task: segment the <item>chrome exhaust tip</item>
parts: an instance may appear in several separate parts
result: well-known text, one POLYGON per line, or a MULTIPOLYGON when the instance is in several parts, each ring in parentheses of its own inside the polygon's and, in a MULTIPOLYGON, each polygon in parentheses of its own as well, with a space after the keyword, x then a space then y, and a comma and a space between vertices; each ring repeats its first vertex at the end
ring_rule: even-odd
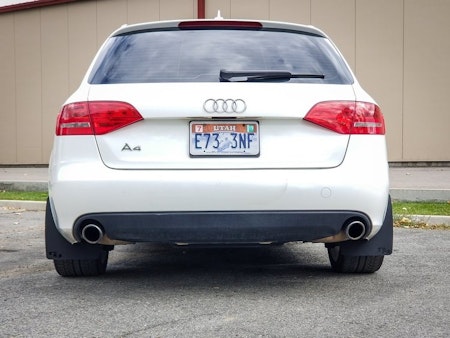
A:
POLYGON ((363 222, 359 221, 353 221, 349 223, 344 227, 344 231, 347 238, 354 241, 359 240, 364 237, 364 236, 366 232, 366 226, 363 222))
POLYGON ((95 244, 99 243, 102 239, 104 235, 104 233, 102 229, 99 225, 93 224, 86 224, 88 225, 84 226, 81 232, 81 238, 86 242, 90 244, 95 244))

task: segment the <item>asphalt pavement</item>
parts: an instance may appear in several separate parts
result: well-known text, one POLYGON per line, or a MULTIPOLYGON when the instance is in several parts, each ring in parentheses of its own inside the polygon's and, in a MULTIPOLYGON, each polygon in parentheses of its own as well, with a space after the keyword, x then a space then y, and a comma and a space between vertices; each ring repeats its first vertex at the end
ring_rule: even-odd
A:
MULTIPOLYGON (((431 201, 450 202, 450 167, 390 167, 390 193, 393 200, 406 201, 431 201)), ((0 167, 0 190, 41 191, 47 191, 48 175, 48 168, 44 167, 0 167)), ((0 201, 0 207, 3 206, 21 208, 29 210, 43 210, 45 206, 42 202, 32 202, 0 201)), ((446 223, 450 225, 450 217, 432 217, 425 215, 424 219, 436 224, 446 223)))
POLYGON ((394 254, 385 257, 383 265, 375 274, 340 274, 331 272, 326 250, 322 244, 296 242, 279 246, 252 248, 202 248, 172 247, 146 243, 118 246, 111 250, 106 275, 90 278, 61 278, 54 270, 52 262, 45 257, 44 228, 44 211, 21 211, 0 208, 0 337, 144 337, 213 337, 217 338, 240 337, 318 337, 410 338, 415 337, 438 338, 448 337, 450 330, 449 253, 450 231, 394 228, 394 254))

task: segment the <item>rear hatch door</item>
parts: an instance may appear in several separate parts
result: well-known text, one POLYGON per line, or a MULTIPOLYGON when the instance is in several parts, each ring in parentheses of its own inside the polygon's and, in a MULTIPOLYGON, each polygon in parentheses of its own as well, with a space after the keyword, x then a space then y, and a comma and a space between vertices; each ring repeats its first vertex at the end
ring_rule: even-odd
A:
MULTIPOLYGON (((89 101, 122 101, 133 105, 142 116, 143 120, 104 135, 97 135, 96 139, 100 155, 105 165, 115 169, 242 169, 265 168, 329 168, 339 166, 345 157, 349 136, 337 133, 303 120, 308 111, 318 102, 337 100, 356 100, 352 85, 289 83, 272 83, 158 83, 91 85, 89 92, 89 101), (218 128, 234 130, 236 123, 247 127, 247 132, 252 132, 251 143, 257 142, 257 148, 244 149, 238 154, 231 149, 222 153, 201 153, 206 141, 194 134, 193 125, 208 125, 218 128), (227 102, 224 110, 223 102, 227 102)), ((250 147, 244 131, 239 144, 241 148, 250 147)))

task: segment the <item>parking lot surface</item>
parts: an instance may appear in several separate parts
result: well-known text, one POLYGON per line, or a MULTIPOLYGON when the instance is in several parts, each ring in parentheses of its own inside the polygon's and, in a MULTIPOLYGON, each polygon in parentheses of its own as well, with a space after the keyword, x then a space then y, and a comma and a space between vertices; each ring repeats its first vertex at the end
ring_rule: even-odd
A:
POLYGON ((295 243, 282 246, 252 249, 200 249, 174 248, 145 244, 117 247, 111 254, 107 273, 101 277, 89 278, 63 278, 57 275, 50 261, 45 258, 43 233, 44 229, 44 213, 0 208, 0 337, 238 337, 447 337, 450 331, 450 294, 448 290, 450 271, 450 231, 394 229, 394 254, 387 257, 380 271, 369 275, 355 275, 337 274, 331 271, 323 245, 295 243))

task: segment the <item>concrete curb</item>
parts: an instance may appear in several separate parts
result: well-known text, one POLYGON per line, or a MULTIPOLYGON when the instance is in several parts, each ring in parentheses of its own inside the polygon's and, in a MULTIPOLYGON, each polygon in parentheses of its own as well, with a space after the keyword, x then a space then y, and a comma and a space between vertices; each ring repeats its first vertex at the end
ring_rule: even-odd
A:
POLYGON ((48 191, 48 182, 46 181, 3 181, 1 182, 0 183, 0 190, 11 191, 48 191))
POLYGON ((412 215, 410 216, 405 216, 405 217, 410 219, 414 222, 420 223, 424 223, 430 225, 445 225, 450 226, 450 216, 441 216, 421 215, 412 215))
POLYGON ((31 211, 45 211, 46 206, 46 202, 36 201, 29 201, 9 200, 0 200, 0 207, 15 209, 23 209, 31 211))
POLYGON ((392 199, 398 201, 403 201, 422 202, 426 201, 437 202, 445 202, 450 201, 450 189, 408 189, 390 188, 390 194, 392 199))

